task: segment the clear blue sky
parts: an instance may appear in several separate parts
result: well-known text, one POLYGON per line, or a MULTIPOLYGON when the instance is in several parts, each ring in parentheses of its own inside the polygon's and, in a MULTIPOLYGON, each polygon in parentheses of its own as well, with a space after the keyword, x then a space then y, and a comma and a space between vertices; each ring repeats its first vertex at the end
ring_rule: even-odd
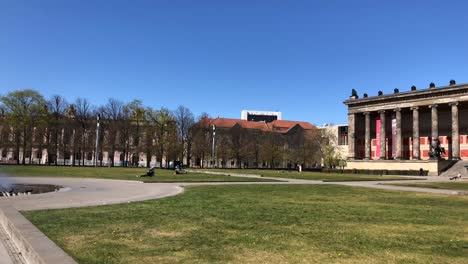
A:
POLYGON ((197 115, 204 111, 213 116, 239 118, 241 109, 282 111, 284 119, 308 121, 315 124, 347 122, 346 108, 342 103, 354 88, 361 94, 366 92, 373 96, 380 90, 390 94, 396 86, 402 91, 407 91, 412 84, 424 89, 431 82, 444 86, 453 78, 459 83, 468 82, 468 40, 467 1, 336 1, 332 0, 314 1, 261 1, 249 0, 223 1, 131 0, 125 1, 107 0, 69 1, 55 0, 0 0, 0 94, 19 89, 34 88, 47 97, 59 93, 72 102, 78 97, 86 97, 95 105, 104 104, 110 96, 126 102, 139 98, 148 106, 174 109, 179 105, 186 105, 197 115))

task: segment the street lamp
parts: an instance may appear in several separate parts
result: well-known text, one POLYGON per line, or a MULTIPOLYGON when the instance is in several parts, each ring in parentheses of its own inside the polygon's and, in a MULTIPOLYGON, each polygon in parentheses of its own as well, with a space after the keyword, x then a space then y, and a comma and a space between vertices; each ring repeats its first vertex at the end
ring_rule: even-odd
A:
POLYGON ((96 137, 96 142, 95 159, 95 167, 99 166, 98 165, 99 153, 99 136, 100 120, 100 114, 97 115, 97 120, 96 137))
POLYGON ((215 141, 216 129, 215 125, 212 125, 212 159, 213 163, 212 167, 215 168, 215 141))

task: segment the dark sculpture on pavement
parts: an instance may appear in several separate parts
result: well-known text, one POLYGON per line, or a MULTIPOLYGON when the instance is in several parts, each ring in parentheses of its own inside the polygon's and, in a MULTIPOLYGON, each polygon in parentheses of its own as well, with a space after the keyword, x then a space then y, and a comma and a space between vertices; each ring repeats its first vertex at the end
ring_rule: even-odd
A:
POLYGON ((435 147, 434 145, 431 145, 430 148, 429 155, 431 159, 442 159, 442 154, 444 154, 446 153, 444 148, 440 146, 440 141, 437 139, 435 143, 435 147))

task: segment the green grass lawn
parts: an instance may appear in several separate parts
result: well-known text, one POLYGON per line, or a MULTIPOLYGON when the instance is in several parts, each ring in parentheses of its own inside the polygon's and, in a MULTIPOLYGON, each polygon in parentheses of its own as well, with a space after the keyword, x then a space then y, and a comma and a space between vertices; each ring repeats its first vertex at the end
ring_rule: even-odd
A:
POLYGON ((230 186, 208 186, 190 187, 182 195, 156 200, 126 204, 84 208, 24 212, 26 217, 80 263, 396 263, 468 263, 468 196, 449 196, 324 185, 254 185, 243 186, 235 185, 230 186))
POLYGON ((155 177, 148 177, 138 178, 137 175, 145 174, 147 170, 146 168, 134 168, 112 167, 81 167, 59 166, 19 166, 9 165, 0 167, 0 173, 9 176, 36 176, 59 177, 95 178, 127 180, 136 180, 148 182, 233 182, 256 181, 270 181, 272 180, 260 179, 253 179, 249 178, 233 177, 222 175, 212 175, 194 172, 183 175, 175 175, 174 170, 155 170, 155 177))
POLYGON ((404 186, 411 187, 420 187, 425 188, 442 189, 459 190, 464 191, 468 191, 468 182, 456 181, 452 182, 448 182, 430 183, 410 183, 390 184, 387 185, 391 185, 404 186))
POLYGON ((370 181, 393 180, 424 180, 424 177, 409 177, 387 176, 372 175, 352 174, 330 173, 315 172, 311 172, 303 171, 304 172, 290 171, 290 172, 283 170, 267 170, 245 169, 201 169, 198 171, 211 171, 222 172, 228 174, 232 173, 251 174, 261 175, 267 177, 291 178, 293 179, 320 180, 326 182, 351 181, 370 181))

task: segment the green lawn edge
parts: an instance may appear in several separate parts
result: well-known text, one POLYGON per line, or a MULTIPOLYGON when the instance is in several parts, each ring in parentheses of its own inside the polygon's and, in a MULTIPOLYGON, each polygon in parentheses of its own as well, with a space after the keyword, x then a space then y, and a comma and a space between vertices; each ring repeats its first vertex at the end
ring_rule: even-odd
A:
POLYGON ((83 208, 22 212, 26 217, 80 263, 260 263, 296 263, 300 262, 319 263, 465 263, 468 252, 468 238, 463 231, 468 221, 468 198, 461 196, 447 196, 330 185, 270 185, 197 186, 187 187, 184 193, 173 197, 134 203, 83 208))
POLYGON ((406 180, 427 180, 423 177, 405 176, 384 175, 380 176, 378 175, 344 174, 330 173, 314 172, 302 171, 304 172, 277 170, 269 170, 237 169, 196 169, 191 171, 203 173, 204 171, 209 172, 213 172, 222 173, 226 175, 240 174, 253 175, 258 175, 262 177, 283 178, 289 179, 312 180, 317 180, 325 182, 336 182, 359 181, 383 181, 406 180))
POLYGON ((121 180, 141 181, 149 183, 153 182, 158 183, 197 182, 273 182, 274 180, 255 178, 247 178, 222 175, 210 175, 196 172, 185 174, 175 174, 173 170, 161 169, 156 169, 154 177, 136 177, 146 173, 147 168, 104 167, 54 166, 23 166, 9 165, 0 167, 0 175, 19 177, 56 177, 79 178, 104 179, 121 180))
POLYGON ((443 189, 461 191, 468 191, 468 182, 459 181, 457 182, 441 182, 421 183, 396 183, 392 184, 392 183, 385 185, 390 185, 408 187, 428 188, 435 189, 443 189))

